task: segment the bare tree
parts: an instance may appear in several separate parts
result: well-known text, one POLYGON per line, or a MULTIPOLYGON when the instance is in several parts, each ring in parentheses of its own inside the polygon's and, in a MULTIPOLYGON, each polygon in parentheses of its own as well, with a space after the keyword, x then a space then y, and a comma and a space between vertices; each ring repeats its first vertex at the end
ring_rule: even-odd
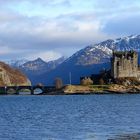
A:
POLYGON ((99 81, 99 82, 100 85, 104 85, 105 83, 102 77, 99 81))
POLYGON ((38 83, 36 86, 40 87, 44 86, 42 83, 38 83))
POLYGON ((59 77, 55 79, 55 85, 56 89, 61 89, 63 87, 63 83, 61 77, 60 79, 59 77))

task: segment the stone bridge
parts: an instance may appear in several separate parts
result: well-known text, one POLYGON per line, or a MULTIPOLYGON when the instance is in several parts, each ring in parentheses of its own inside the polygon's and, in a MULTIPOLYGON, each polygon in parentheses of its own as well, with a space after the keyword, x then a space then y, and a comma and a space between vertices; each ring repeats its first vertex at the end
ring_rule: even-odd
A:
POLYGON ((3 87, 0 87, 0 93, 4 94, 8 94, 11 90, 13 94, 19 94, 20 91, 25 91, 23 90, 27 91, 26 90, 30 91, 30 94, 34 95, 35 94, 35 90, 40 89, 38 90, 42 90, 40 91, 42 92, 37 94, 42 94, 46 93, 46 94, 50 92, 56 91, 56 88, 53 86, 7 86, 3 87))

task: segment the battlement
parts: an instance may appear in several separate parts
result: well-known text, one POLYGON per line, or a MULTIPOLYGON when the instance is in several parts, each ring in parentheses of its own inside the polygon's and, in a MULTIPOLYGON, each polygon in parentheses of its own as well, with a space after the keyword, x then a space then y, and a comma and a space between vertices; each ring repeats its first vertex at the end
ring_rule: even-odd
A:
POLYGON ((111 59, 111 74, 113 78, 129 77, 136 77, 137 79, 138 75, 138 53, 134 51, 115 51, 114 50, 113 55, 111 59))
POLYGON ((125 52, 121 51, 113 51, 113 58, 127 59, 130 59, 138 57, 138 53, 134 51, 123 51, 125 52))

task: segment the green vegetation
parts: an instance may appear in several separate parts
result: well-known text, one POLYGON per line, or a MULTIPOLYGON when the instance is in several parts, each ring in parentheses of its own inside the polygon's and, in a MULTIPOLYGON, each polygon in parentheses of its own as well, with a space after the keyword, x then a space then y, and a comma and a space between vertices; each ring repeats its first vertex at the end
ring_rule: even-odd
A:
POLYGON ((101 92, 108 90, 109 90, 111 85, 90 85, 89 87, 93 89, 94 89, 95 93, 96 92, 103 91, 101 92))

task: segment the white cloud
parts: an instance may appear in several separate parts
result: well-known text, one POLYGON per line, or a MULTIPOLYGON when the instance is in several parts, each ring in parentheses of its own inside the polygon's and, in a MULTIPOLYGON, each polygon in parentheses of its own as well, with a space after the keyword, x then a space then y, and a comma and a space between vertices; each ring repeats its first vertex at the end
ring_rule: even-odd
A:
POLYGON ((0 46, 0 55, 5 55, 10 54, 12 50, 8 47, 6 46, 0 46))
POLYGON ((1 40, 0 45, 3 46, 2 49, 1 54, 9 54, 9 56, 5 55, 5 57, 14 57, 14 55, 18 57, 23 57, 22 51, 26 56, 30 56, 30 54, 36 54, 30 58, 42 57, 46 60, 54 59, 62 54, 72 55, 70 54, 74 52, 72 50, 78 50, 92 43, 96 43, 105 39, 111 38, 118 35, 118 34, 129 33, 131 34, 132 31, 131 24, 135 26, 135 31, 140 28, 138 24, 134 24, 133 20, 139 19, 140 8, 140 2, 137 0, 123 1, 113 0, 109 0, 107 3, 106 0, 91 0, 87 1, 79 0, 44 0, 40 1, 36 0, 12 0, 14 1, 8 0, 0 0, 0 6, 1 10, 0 15, 0 38, 1 40), (35 12, 40 12, 44 16, 37 16, 35 12), (67 4, 71 4, 70 7, 65 10, 67 4), (124 25, 125 21, 122 19, 126 19, 127 23, 127 26, 124 25), (59 14, 56 18, 54 13, 59 14), (43 8, 43 11, 37 8, 43 8), (34 15, 31 11, 35 11, 34 15), (36 4, 40 2, 39 6, 36 4), (90 8, 95 6, 97 8, 90 8), (26 4, 25 2, 29 3, 31 4, 26 4), (20 4, 22 2, 25 4, 20 4), (18 6, 15 4, 17 2, 18 6), (54 12, 51 14, 52 10, 54 12), (7 47, 6 51, 5 45, 7 47), (83 5, 86 3, 86 6, 83 5), (15 2, 13 5, 13 1, 15 2), (30 2, 34 2, 33 4, 30 2), (33 10, 29 9, 33 8, 33 10), (45 7, 48 6, 48 8, 45 7))
POLYGON ((29 59, 33 60, 39 58, 41 58, 47 62, 48 61, 55 60, 61 57, 62 55, 56 52, 52 51, 47 51, 43 52, 37 52, 33 54, 31 54, 28 56, 25 57, 28 59, 29 59))

